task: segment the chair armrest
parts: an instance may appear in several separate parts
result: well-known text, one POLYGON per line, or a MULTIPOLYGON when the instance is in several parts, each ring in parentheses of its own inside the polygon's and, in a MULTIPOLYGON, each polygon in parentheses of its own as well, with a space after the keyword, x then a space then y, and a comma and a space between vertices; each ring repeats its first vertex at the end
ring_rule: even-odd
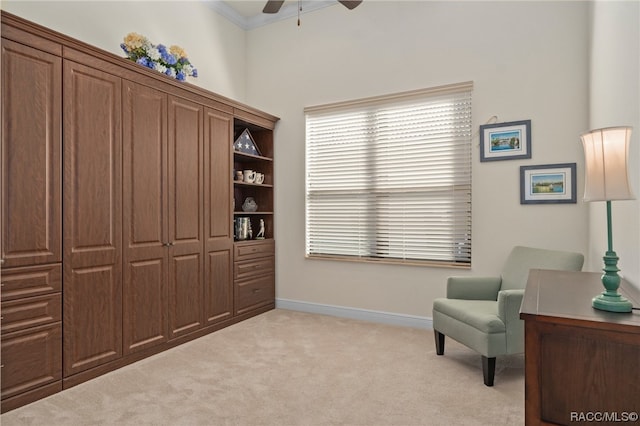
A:
POLYGON ((503 290, 498 292, 498 316, 506 325, 511 321, 520 319, 519 315, 524 293, 524 289, 515 289, 513 290, 503 290))
POLYGON ((524 294, 524 289, 513 289, 511 290, 503 290, 498 293, 498 315, 505 325, 506 349, 506 354, 524 353, 524 322, 520 319, 519 314, 524 294))
POLYGON ((486 277, 464 276, 453 276, 448 278, 447 283, 447 298, 452 299, 483 300, 497 300, 497 296, 501 285, 501 277, 486 277))

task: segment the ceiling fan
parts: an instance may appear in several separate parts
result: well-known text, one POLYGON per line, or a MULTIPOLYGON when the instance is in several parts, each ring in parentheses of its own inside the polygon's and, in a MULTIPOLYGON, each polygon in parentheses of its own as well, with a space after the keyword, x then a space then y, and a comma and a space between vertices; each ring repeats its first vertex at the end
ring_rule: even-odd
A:
MULTIPOLYGON (((275 14, 279 11, 285 0, 268 0, 264 8, 263 9, 263 13, 275 14)), ((358 6, 363 0, 339 0, 337 1, 346 7, 351 10, 358 6)))

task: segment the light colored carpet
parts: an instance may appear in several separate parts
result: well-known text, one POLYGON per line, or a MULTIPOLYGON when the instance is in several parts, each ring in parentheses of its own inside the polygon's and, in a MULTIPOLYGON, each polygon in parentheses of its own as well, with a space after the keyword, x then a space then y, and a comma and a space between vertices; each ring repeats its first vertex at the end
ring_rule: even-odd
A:
POLYGON ((432 331, 391 326, 334 317, 276 309, 131 365, 0 416, 2 425, 360 425, 520 425, 524 423, 524 359, 523 355, 498 357, 494 388, 483 386, 480 356, 448 338, 444 356, 436 356, 432 331))

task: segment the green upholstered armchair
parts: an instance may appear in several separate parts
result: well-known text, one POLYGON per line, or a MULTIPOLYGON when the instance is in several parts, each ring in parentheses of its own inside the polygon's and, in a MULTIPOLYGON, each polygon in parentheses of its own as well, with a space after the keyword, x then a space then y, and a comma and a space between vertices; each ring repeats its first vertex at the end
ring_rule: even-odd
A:
POLYGON ((524 352, 524 322, 518 317, 524 292, 530 269, 545 269, 579 271, 583 268, 584 256, 578 253, 517 246, 511 251, 500 277, 483 277, 461 276, 448 278, 446 298, 437 298, 433 304, 433 324, 437 355, 444 355, 444 337, 447 336, 467 346, 481 354, 485 386, 493 386, 496 356, 520 353, 524 352))

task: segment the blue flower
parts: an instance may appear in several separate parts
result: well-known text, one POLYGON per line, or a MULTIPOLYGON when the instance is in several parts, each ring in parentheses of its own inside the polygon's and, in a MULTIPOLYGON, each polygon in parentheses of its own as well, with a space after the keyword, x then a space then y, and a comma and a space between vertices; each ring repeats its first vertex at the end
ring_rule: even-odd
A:
POLYGON ((194 68, 192 72, 192 76, 194 77, 198 77, 198 73, 197 69, 194 68))
POLYGON ((163 55, 165 62, 170 65, 175 65, 177 61, 175 57, 172 54, 168 53, 167 52, 166 56, 163 55))
POLYGON ((186 76, 183 71, 179 71, 176 76, 176 79, 180 81, 185 81, 186 77, 186 76))

